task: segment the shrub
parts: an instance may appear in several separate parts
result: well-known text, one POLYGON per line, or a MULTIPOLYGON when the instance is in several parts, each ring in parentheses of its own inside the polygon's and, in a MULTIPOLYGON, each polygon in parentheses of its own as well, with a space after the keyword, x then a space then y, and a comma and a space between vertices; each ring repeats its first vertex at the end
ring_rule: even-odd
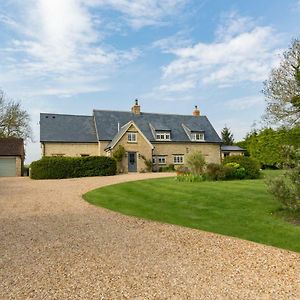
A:
POLYGON ((101 176, 116 175, 116 160, 112 158, 103 156, 92 156, 88 157, 44 157, 40 160, 31 163, 31 179, 52 179, 73 178, 78 177, 97 176, 101 176))
POLYGON ((246 173, 245 168, 241 167, 240 164, 233 162, 232 163, 228 163, 224 166, 227 167, 227 171, 226 178, 229 179, 243 179, 246 177, 246 173))
POLYGON ((175 171, 175 169, 173 164, 169 164, 168 166, 163 166, 159 167, 159 172, 171 172, 175 171))
POLYGON ((222 180, 226 179, 226 167, 222 165, 214 163, 209 163, 207 166, 205 173, 205 177, 210 180, 222 180))
POLYGON ((121 145, 119 145, 117 149, 113 151, 113 153, 112 155, 114 159, 115 159, 117 163, 117 167, 118 173, 122 173, 123 171, 122 164, 122 160, 126 153, 126 152, 125 148, 121 145))
POLYGON ((141 157, 144 161, 145 167, 146 165, 146 170, 144 170, 142 171, 152 172, 153 167, 153 163, 151 159, 147 159, 144 155, 141 155, 141 157))
POLYGON ((201 175, 192 174, 190 173, 191 174, 186 173, 188 174, 184 174, 178 175, 176 176, 176 180, 182 182, 200 182, 205 180, 203 176, 201 175))
POLYGON ((204 156, 202 155, 201 151, 195 151, 188 154, 186 161, 187 164, 193 174, 195 174, 199 175, 203 174, 204 167, 206 163, 205 160, 204 156))
POLYGON ((283 207, 284 208, 292 210, 300 210, 300 149, 296 150, 292 147, 285 147, 286 155, 286 161, 285 165, 289 168, 284 174, 278 177, 271 179, 267 181, 268 186, 268 190, 276 199, 280 201, 283 207))
POLYGON ((238 155, 234 156, 229 156, 225 158, 224 159, 223 164, 225 165, 229 163, 236 163, 240 165, 240 167, 244 168, 245 172, 245 178, 251 179, 255 179, 259 177, 260 175, 260 166, 258 161, 250 157, 248 157, 241 155, 238 155))

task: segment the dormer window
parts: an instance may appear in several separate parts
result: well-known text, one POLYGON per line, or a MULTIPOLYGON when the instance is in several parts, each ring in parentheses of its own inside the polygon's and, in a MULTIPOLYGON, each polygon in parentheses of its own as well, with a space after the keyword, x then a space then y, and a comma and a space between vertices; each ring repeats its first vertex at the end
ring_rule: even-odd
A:
POLYGON ((191 135, 192 141, 204 141, 204 133, 198 132, 193 132, 191 135))
POLYGON ((166 141, 170 141, 171 139, 170 132, 156 132, 156 140, 161 140, 161 141, 165 140, 166 141))

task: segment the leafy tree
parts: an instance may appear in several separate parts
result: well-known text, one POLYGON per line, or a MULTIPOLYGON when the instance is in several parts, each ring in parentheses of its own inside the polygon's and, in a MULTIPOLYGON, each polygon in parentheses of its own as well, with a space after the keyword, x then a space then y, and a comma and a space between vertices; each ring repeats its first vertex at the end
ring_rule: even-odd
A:
POLYGON ((222 140, 223 144, 226 145, 233 145, 234 141, 233 135, 230 130, 226 125, 222 130, 221 132, 222 140))
POLYGON ((300 40, 296 39, 292 43, 290 47, 283 55, 283 57, 279 67, 273 69, 268 80, 264 82, 263 92, 266 98, 266 103, 267 105, 264 119, 272 123, 279 123, 291 125, 299 124, 300 120, 300 40))
POLYGON ((251 157, 256 158, 262 165, 269 166, 282 166, 286 159, 285 155, 284 146, 289 145, 298 148, 300 147, 300 127, 297 126, 290 129, 286 127, 282 127, 277 129, 267 128, 257 131, 255 130, 248 134, 245 139, 242 143, 243 147, 247 149, 251 157))
POLYGON ((186 162, 188 166, 191 170, 193 174, 195 174, 199 175, 203 174, 204 167, 206 164, 205 159, 201 151, 195 151, 188 154, 186 161, 186 162))
POLYGON ((12 137, 21 138, 25 140, 31 139, 32 135, 32 130, 30 124, 30 116, 26 111, 22 109, 21 104, 12 100, 8 100, 2 90, 0 90, 0 138, 12 137))

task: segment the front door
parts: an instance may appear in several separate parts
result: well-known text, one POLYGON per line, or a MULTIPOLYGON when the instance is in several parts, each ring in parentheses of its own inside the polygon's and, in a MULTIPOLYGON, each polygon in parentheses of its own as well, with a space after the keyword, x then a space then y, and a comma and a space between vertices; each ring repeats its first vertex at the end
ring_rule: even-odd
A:
POLYGON ((136 152, 128 152, 128 172, 137 172, 137 167, 136 152))

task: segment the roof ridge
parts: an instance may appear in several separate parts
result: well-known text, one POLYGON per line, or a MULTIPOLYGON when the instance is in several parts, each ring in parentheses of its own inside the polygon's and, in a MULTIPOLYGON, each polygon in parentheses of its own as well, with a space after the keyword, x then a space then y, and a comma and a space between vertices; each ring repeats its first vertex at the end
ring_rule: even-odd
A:
POLYGON ((51 113, 40 113, 40 115, 54 115, 63 116, 67 116, 82 117, 93 117, 93 115, 85 115, 67 114, 51 113))
MULTIPOLYGON (((148 112, 144 112, 142 111, 140 115, 146 114, 157 115, 169 115, 180 116, 197 117, 207 117, 206 115, 194 116, 192 114, 190 115, 184 114, 168 113, 162 113, 148 112)), ((102 109, 104 110, 98 109, 93 109, 93 112, 122 112, 131 114, 135 114, 133 112, 129 111, 113 110, 108 110, 102 109)))

